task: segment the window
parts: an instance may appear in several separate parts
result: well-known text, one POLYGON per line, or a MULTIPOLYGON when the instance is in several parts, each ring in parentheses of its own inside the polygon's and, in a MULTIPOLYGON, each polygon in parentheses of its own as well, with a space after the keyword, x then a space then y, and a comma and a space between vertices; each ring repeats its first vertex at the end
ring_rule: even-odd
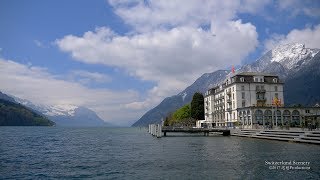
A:
POLYGON ((260 82, 263 82, 263 78, 260 78, 260 82))
POLYGON ((256 99, 259 100, 264 100, 265 99, 264 94, 258 93, 257 92, 256 99))
POLYGON ((242 107, 245 107, 245 101, 242 101, 242 107))
POLYGON ((277 91, 278 91, 278 87, 276 86, 274 86, 274 90, 277 91))
POLYGON ((276 83, 277 83, 277 78, 273 78, 273 82, 276 83))
POLYGON ((256 86, 256 90, 260 90, 260 86, 256 86))
POLYGON ((275 96, 278 100, 278 93, 275 93, 275 96))
POLYGON ((258 78, 254 78, 254 82, 258 82, 258 78))
POLYGON ((236 118, 235 113, 234 111, 233 115, 233 119, 235 119, 236 118))
POLYGON ((240 80, 240 82, 244 82, 244 77, 241 77, 240 80))
POLYGON ((245 99, 245 92, 242 92, 242 99, 245 99))
POLYGON ((245 90, 244 86, 241 86, 241 90, 244 91, 245 90))
POLYGON ((233 110, 235 107, 235 103, 232 103, 233 110))
POLYGON ((264 90, 264 86, 261 86, 261 90, 264 90))
POLYGON ((306 113, 310 113, 310 110, 305 110, 306 113))
POLYGON ((234 91, 234 87, 232 87, 232 91, 234 91))

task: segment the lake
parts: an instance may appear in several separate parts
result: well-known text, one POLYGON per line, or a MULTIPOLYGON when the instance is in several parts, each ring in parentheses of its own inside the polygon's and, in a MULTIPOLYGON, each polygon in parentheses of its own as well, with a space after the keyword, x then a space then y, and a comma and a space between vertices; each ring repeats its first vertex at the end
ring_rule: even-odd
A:
POLYGON ((52 127, 0 127, 0 179, 56 179, 81 178, 104 179, 263 179, 320 179, 320 146, 316 145, 237 137, 212 136, 206 137, 201 135, 173 134, 167 133, 168 137, 156 138, 147 133, 147 129, 131 128, 74 128, 52 127), (291 165, 283 165, 290 162, 291 165))

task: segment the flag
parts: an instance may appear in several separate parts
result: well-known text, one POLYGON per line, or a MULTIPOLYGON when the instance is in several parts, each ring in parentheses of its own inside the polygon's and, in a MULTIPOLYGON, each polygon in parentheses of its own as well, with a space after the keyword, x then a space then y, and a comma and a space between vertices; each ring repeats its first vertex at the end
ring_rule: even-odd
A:
POLYGON ((235 73, 235 69, 233 64, 232 67, 232 73, 235 73))

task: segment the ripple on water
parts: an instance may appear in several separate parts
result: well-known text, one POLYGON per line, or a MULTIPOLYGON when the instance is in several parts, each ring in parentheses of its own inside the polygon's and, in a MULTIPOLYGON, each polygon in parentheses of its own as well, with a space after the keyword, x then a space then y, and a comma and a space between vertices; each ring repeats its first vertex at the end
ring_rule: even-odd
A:
POLYGON ((236 178, 243 179, 249 178, 258 179, 267 178, 272 179, 287 178, 304 179, 308 178, 319 179, 320 165, 320 147, 315 145, 290 143, 284 142, 246 138, 217 136, 211 137, 205 137, 197 135, 188 136, 179 134, 157 139, 152 137, 143 130, 132 128, 73 128, 51 127, 0 127, 0 179, 8 178, 13 179, 44 179, 57 178, 61 179, 74 178, 117 179, 212 179, 217 178, 232 179, 236 178), (270 170, 265 164, 265 160, 272 161, 288 161, 293 160, 310 162, 311 170, 295 170, 288 171, 270 170))

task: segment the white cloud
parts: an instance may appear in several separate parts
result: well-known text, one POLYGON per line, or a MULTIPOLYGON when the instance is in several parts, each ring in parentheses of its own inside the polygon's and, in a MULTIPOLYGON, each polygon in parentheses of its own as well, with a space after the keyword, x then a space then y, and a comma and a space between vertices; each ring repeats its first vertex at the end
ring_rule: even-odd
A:
POLYGON ((112 78, 109 76, 108 75, 96 72, 90 72, 83 70, 72 70, 70 73, 70 79, 75 79, 73 80, 78 81, 82 83, 82 84, 99 83, 99 84, 103 83, 107 83, 112 81, 112 78))
POLYGON ((142 80, 155 82, 157 84, 153 88, 148 91, 148 95, 143 99, 129 103, 125 107, 129 109, 143 109, 147 110, 161 101, 164 97, 173 95, 184 89, 188 85, 203 73, 223 69, 227 66, 240 64, 242 59, 255 49, 258 44, 258 35, 255 27, 250 23, 242 23, 241 20, 235 20, 239 12, 257 13, 262 10, 264 6, 268 4, 269 0, 260 1, 252 0, 209 1, 205 0, 201 1, 196 0, 184 1, 144 1, 110 0, 109 2, 114 9, 115 13, 121 17, 125 22, 133 27, 132 32, 126 35, 118 35, 110 29, 106 27, 97 28, 93 31, 89 31, 80 36, 68 35, 60 39, 55 42, 62 51, 69 53, 75 60, 91 64, 102 64, 119 69, 142 80), (202 25, 211 26, 210 30, 201 29, 202 25))
POLYGON ((296 16, 300 14, 302 14, 313 17, 319 17, 320 15, 320 10, 319 5, 320 5, 318 0, 310 0, 306 1, 296 0, 280 0, 282 1, 278 1, 278 6, 279 10, 283 11, 284 10, 289 12, 290 16, 296 16))
POLYGON ((266 51, 272 49, 277 46, 281 44, 298 43, 303 43, 307 46, 305 47, 314 48, 320 48, 320 24, 313 27, 305 27, 307 28, 301 30, 295 29, 291 31, 286 35, 280 34, 275 34, 271 35, 270 39, 266 40, 264 43, 265 49, 266 51))
POLYGON ((126 71, 131 75, 137 77, 142 80, 152 81, 158 83, 155 87, 149 91, 149 98, 155 100, 146 100, 143 107, 159 102, 159 99, 179 92, 203 73, 208 72, 223 68, 232 64, 236 65, 240 63, 242 59, 248 55, 248 53, 254 50, 258 43, 257 38, 257 33, 255 27, 249 23, 244 24, 240 20, 236 21, 229 21, 211 28, 217 35, 213 37, 211 31, 207 31, 197 28, 187 26, 174 28, 169 30, 161 30, 129 36, 121 36, 116 34, 106 27, 98 28, 93 32, 91 31, 87 32, 81 37, 70 35, 56 41, 57 44, 62 51, 69 52, 74 59, 82 62, 94 64, 103 64, 107 66, 116 67, 120 68, 126 71))
POLYGON ((269 0, 194 0, 177 0, 173 1, 161 0, 134 1, 128 0, 109 0, 109 3, 115 8, 115 13, 121 17, 126 23, 134 27, 136 31, 145 32, 161 28, 170 28, 180 26, 190 26, 197 27, 204 24, 210 24, 210 21, 214 20, 214 22, 224 22, 236 18, 238 12, 244 12, 255 13, 261 11, 265 5, 271 1, 269 0))
POLYGON ((51 74, 44 68, 21 64, 13 61, 2 59, 0 57, 0 77, 1 91, 5 92, 24 99, 27 99, 37 104, 54 105, 68 104, 79 105, 83 105, 97 112, 99 116, 108 121, 120 125, 127 125, 141 116, 143 111, 131 110, 125 107, 126 104, 139 100, 139 96, 136 92, 131 90, 123 91, 115 91, 107 89, 91 89, 78 83, 56 78, 58 77, 51 74))

